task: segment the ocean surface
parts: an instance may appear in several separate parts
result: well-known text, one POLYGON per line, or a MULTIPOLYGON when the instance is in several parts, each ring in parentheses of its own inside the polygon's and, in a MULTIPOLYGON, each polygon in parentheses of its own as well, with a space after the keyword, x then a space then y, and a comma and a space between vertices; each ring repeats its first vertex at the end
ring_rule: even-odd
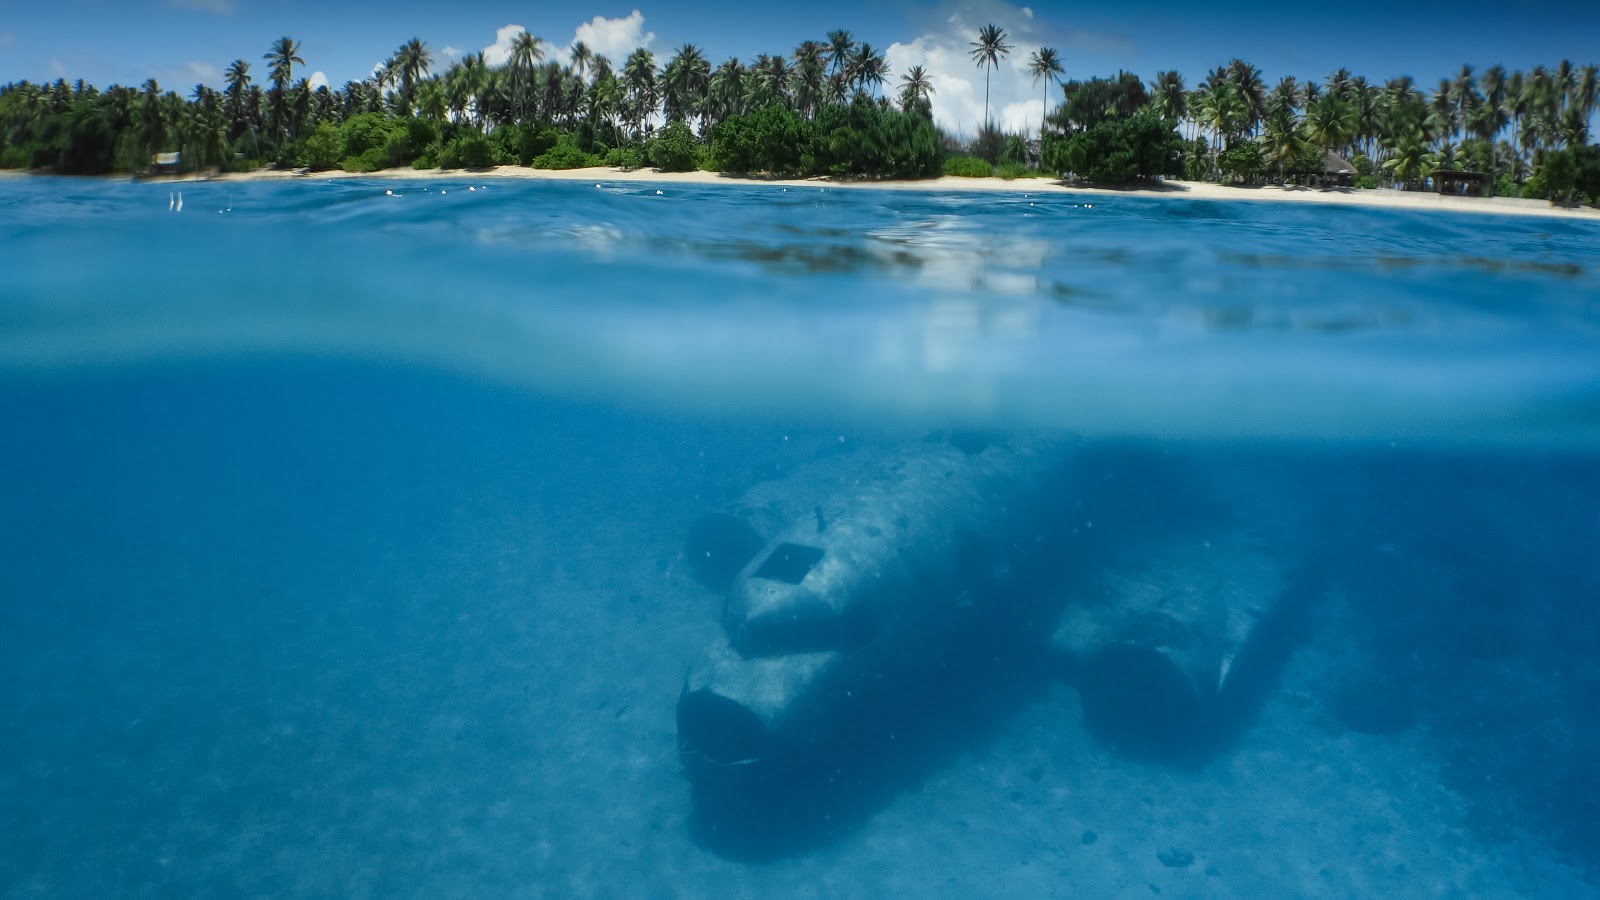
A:
POLYGON ((1596 896, 1600 866, 1600 222, 1093 194, 972 194, 739 184, 543 183, 464 179, 157 184, 37 178, 0 180, 0 896, 1596 896), (791 520, 826 528, 888 504, 910 511, 897 571, 911 572, 878 641, 850 645, 850 680, 781 734, 786 756, 757 784, 697 776, 675 708, 735 634, 729 580, 754 553, 713 526, 733 515, 769 515, 752 548, 769 544, 791 520), (1105 662, 1132 647, 1179 662, 1180 694, 1105 662), (965 463, 1015 451, 1050 464, 1008 469, 962 494, 965 463), (1151 634, 1151 609, 1183 634, 1151 634))

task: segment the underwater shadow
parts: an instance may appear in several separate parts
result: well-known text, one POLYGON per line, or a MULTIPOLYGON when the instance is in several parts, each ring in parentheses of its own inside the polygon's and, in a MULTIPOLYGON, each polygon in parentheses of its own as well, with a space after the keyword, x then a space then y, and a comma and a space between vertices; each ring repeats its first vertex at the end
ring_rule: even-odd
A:
POLYGON ((734 862, 763 863, 809 854, 854 834, 900 794, 915 789, 964 754, 980 752, 1018 710, 1042 698, 1049 685, 1049 658, 1042 645, 1020 651, 1015 640, 994 635, 878 681, 867 700, 853 704, 848 715, 836 717, 827 733, 819 733, 799 751, 764 762, 759 771, 725 773, 725 777, 694 782, 691 838, 705 849, 734 862))

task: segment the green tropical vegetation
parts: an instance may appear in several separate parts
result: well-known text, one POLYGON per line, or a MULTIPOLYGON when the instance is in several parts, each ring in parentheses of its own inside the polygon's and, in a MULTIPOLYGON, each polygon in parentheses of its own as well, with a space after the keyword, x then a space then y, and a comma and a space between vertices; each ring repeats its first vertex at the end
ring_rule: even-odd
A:
POLYGON ((421 38, 410 38, 368 78, 335 87, 309 84, 299 42, 288 36, 274 40, 257 65, 237 58, 225 68, 223 90, 197 84, 187 97, 148 81, 139 87, 19 82, 0 86, 0 167, 80 174, 149 172, 158 153, 178 153, 177 171, 238 170, 266 166, 370 172, 390 168, 650 166, 672 171, 706 169, 743 175, 925 178, 943 173, 979 177, 1049 174, 1095 183, 1124 184, 1171 176, 1240 184, 1322 183, 1338 165, 1342 184, 1420 189, 1442 182, 1563 203, 1600 202, 1600 151, 1589 130, 1600 99, 1597 66, 1535 66, 1527 72, 1465 66, 1427 90, 1405 76, 1378 85, 1342 69, 1317 82, 1286 77, 1269 86, 1258 69, 1240 58, 1218 67, 1191 90, 1177 72, 1161 71, 1149 83, 1130 73, 1064 80, 1066 65, 1053 47, 1032 50, 1025 70, 1042 89, 1046 112, 1035 134, 1005 133, 989 119, 990 80, 1013 47, 1003 29, 986 24, 971 44, 970 57, 985 74, 984 113, 973 140, 961 140, 936 128, 931 111, 938 85, 922 65, 892 80, 883 53, 841 29, 782 53, 714 63, 693 43, 662 59, 642 47, 617 64, 578 42, 561 55, 532 33, 517 34, 502 66, 471 53, 441 69, 421 38))

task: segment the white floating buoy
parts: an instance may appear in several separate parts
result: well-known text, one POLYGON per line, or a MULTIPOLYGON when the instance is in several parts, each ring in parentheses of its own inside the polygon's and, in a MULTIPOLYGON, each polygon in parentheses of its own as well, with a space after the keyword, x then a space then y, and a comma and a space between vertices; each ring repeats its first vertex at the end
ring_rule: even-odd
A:
POLYGON ((175 211, 181 212, 183 208, 183 198, 180 191, 177 196, 175 211))
POLYGON ((447 191, 441 188, 440 192, 441 196, 447 194, 447 191))
POLYGON ((1093 204, 1085 204, 1084 208, 1088 209, 1092 209, 1093 208, 1093 204))
POLYGON ((601 183, 597 183, 594 185, 596 189, 601 189, 601 183))
POLYGON ((663 195, 663 191, 659 189, 655 191, 656 195, 663 195))
POLYGON ((392 189, 386 189, 385 193, 387 197, 388 196, 393 196, 393 192, 392 189))
POLYGON ((476 190, 476 188, 470 185, 468 189, 470 193, 471 192, 476 190))

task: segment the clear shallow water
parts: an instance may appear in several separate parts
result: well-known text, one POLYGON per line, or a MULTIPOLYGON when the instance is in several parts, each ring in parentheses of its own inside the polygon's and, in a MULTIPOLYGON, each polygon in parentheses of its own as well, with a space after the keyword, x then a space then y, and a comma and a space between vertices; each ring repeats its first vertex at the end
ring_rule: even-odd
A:
POLYGON ((1600 228, 1558 221, 1152 200, 718 188, 374 182, 185 186, 185 212, 169 213, 167 187, 33 180, 0 182, 0 794, 0 894, 575 895, 1112 893, 1153 885, 1175 894, 1581 894, 1592 880, 1600 678, 1590 644, 1600 622, 1600 458, 1595 451, 1600 228), (1251 529, 1282 567, 1312 572, 1302 619, 1272 635, 1259 707, 1199 762, 1144 759, 1087 728, 1077 696, 1093 686, 1049 673, 1027 641, 1011 658, 951 656, 957 681, 933 679, 896 722, 906 735, 796 818, 706 819, 677 766, 673 709, 685 676, 720 634, 721 599, 689 576, 683 541, 695 518, 778 476, 808 505, 804 472, 846 459, 868 466, 953 425, 993 434, 1050 427, 1079 443, 1059 511, 1063 596, 1091 596, 1099 577, 1251 529), (1157 857, 1177 845, 1199 861, 1173 868, 1157 857))
POLYGON ((9 272, 0 314, 0 363, 26 366, 263 350, 382 356, 505 379, 534 390, 704 411, 801 410, 840 418, 1049 425, 1083 433, 1151 436, 1268 436, 1469 441, 1595 441, 1600 404, 1600 228, 1591 222, 1113 197, 973 195, 738 186, 656 188, 648 185, 361 182, 186 186, 184 213, 171 215, 165 186, 73 184, 8 183, 4 211, 9 272))

